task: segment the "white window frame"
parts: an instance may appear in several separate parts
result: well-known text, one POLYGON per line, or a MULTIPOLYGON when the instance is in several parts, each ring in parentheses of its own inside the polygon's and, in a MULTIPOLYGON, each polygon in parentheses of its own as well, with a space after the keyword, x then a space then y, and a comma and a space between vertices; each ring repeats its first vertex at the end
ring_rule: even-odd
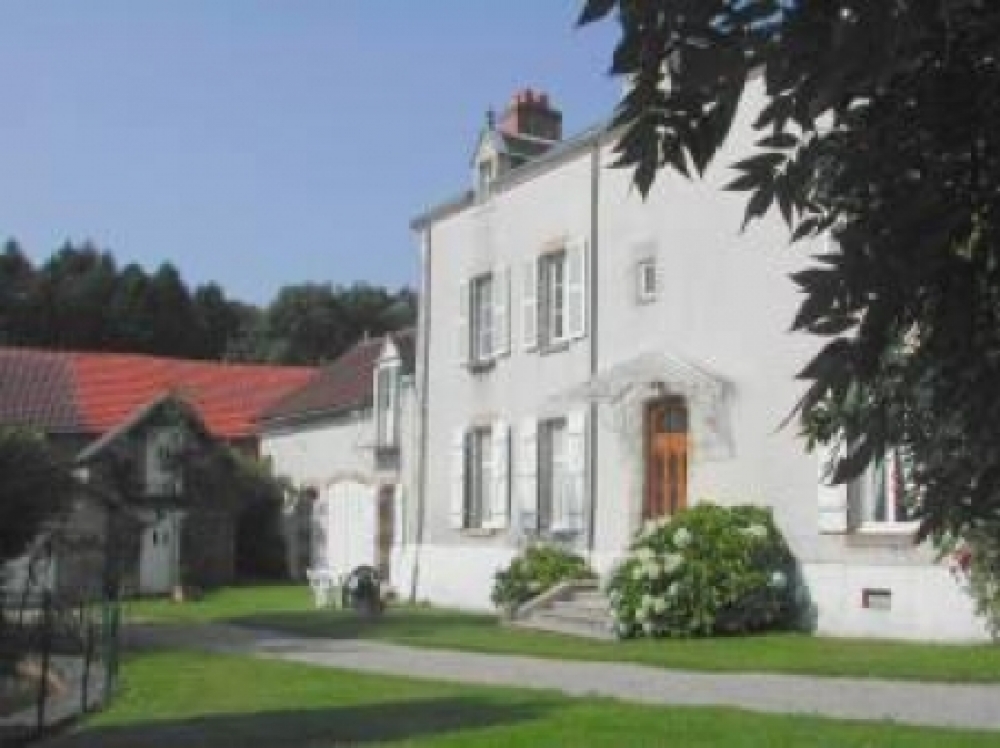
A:
POLYGON ((848 484, 848 502, 854 506, 860 517, 859 531, 863 533, 876 534, 910 534, 916 530, 918 522, 905 518, 902 503, 904 499, 902 464, 899 454, 896 450, 892 450, 882 459, 866 467, 863 473, 848 484), (875 516, 876 509, 874 505, 877 498, 877 491, 881 489, 884 515, 881 517, 875 516))
POLYGON ((477 364, 488 362, 494 358, 496 349, 495 328, 494 294, 497 292, 494 273, 488 272, 473 277, 469 284, 469 302, 470 318, 469 322, 470 344, 470 363, 477 364))
POLYGON ((495 161, 489 157, 478 162, 477 166, 476 177, 477 181, 476 188, 477 197, 484 198, 490 195, 495 177, 495 161))
POLYGON ((375 389, 374 395, 376 434, 376 446, 380 448, 393 448, 398 446, 399 442, 400 414, 400 378, 401 366, 397 360, 390 363, 380 364, 376 367, 374 385, 375 389))
POLYGON ((465 454, 466 464, 464 494, 464 513, 463 524, 466 529, 485 529, 490 512, 491 498, 494 483, 493 466, 493 430, 491 426, 478 426, 468 431, 465 454))
POLYGON ((567 422, 565 417, 545 419, 537 424, 537 530, 541 533, 565 531, 569 525, 569 513, 567 503, 569 473, 567 457, 567 422))
POLYGON ((657 263, 655 257, 649 257, 638 261, 636 265, 636 293, 638 302, 645 304, 650 303, 656 300, 659 292, 657 270, 657 263))
POLYGON ((568 315, 568 292, 567 285, 568 255, 566 249, 544 253, 539 259, 538 279, 539 283, 539 321, 538 330, 543 346, 551 347, 567 342, 569 338, 567 321, 568 315))

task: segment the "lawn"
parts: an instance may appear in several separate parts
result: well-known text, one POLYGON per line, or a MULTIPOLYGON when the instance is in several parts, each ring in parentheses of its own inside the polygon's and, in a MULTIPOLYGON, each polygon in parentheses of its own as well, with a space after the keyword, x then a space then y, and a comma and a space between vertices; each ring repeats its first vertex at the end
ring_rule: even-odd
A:
POLYGON ((721 672, 764 672, 951 682, 1000 682, 1000 646, 982 645, 957 646, 837 639, 790 634, 691 640, 641 640, 622 642, 601 642, 501 626, 495 617, 422 607, 395 607, 375 622, 364 622, 350 612, 312 609, 308 590, 301 587, 256 587, 224 590, 196 603, 145 602, 132 604, 130 614, 146 620, 191 622, 221 620, 318 637, 371 639, 423 647, 577 660, 631 662, 666 668, 721 672))
POLYGON ((139 656, 126 661, 122 692, 109 709, 50 744, 50 748, 280 748, 284 746, 319 748, 338 745, 446 746, 571 746, 578 748, 633 746, 871 746, 924 747, 996 746, 997 734, 906 727, 885 723, 857 723, 802 716, 762 715, 733 709, 648 707, 603 699, 574 699, 547 692, 466 686, 345 672, 303 665, 228 656, 164 652, 139 656))

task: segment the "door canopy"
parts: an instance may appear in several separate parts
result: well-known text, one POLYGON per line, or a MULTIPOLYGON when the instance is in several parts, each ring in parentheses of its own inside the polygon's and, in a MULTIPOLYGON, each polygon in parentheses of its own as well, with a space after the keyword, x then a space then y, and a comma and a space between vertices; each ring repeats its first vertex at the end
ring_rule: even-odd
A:
POLYGON ((729 405, 733 392, 733 386, 722 377, 677 355, 663 351, 650 351, 611 366, 591 378, 556 395, 549 404, 554 412, 582 403, 592 403, 602 407, 611 418, 612 428, 623 433, 639 433, 644 404, 653 399, 671 395, 683 398, 689 412, 691 437, 695 455, 700 460, 718 460, 731 458, 734 452, 729 423, 729 405))

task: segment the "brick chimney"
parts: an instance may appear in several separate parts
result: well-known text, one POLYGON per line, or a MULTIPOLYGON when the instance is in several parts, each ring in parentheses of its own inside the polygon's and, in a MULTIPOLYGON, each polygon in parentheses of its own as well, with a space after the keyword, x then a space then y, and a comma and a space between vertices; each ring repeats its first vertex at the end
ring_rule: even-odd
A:
POLYGON ((517 136, 526 136, 549 141, 559 141, 562 136, 562 113, 551 107, 547 93, 537 92, 529 88, 525 88, 514 95, 500 120, 498 129, 507 134, 517 136))

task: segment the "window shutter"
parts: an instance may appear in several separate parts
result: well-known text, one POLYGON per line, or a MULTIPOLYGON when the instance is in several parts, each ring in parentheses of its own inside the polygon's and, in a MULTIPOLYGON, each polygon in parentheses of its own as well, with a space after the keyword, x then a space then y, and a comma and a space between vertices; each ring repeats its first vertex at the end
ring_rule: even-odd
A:
POLYGON ((818 508, 819 530, 821 534, 842 534, 847 532, 849 528, 848 513, 848 484, 830 485, 829 479, 833 462, 835 458, 835 448, 822 445, 818 445, 816 449, 818 461, 818 508))
POLYGON ((495 271, 493 275, 494 290, 493 307, 493 356, 507 355, 510 351, 510 267, 504 267, 495 271))
POLYGON ((459 293, 460 299, 457 338, 457 352, 459 364, 465 366, 470 362, 470 284, 464 281, 460 283, 459 293))
POLYGON ((579 410, 568 414, 566 422, 566 458, 565 483, 563 490, 566 529, 573 532, 581 532, 585 529, 586 465, 586 410, 579 410))
POLYGON ((587 290, 586 275, 587 258, 586 253, 587 244, 585 240, 577 240, 570 243, 567 248, 566 263, 566 310, 565 319, 567 338, 572 339, 580 338, 586 335, 587 302, 586 295, 587 290))
POLYGON ((452 462, 451 469, 450 522, 451 529, 464 529, 466 514, 465 508, 466 478, 465 472, 466 466, 466 432, 462 429, 457 429, 454 433, 452 442, 451 457, 452 462))
POLYGON ((521 532, 537 530, 538 525, 537 448, 537 425, 534 419, 526 419, 521 424, 519 436, 519 452, 517 462, 517 489, 521 532))
POLYGON ((521 316, 522 326, 522 342, 524 349, 529 351, 538 348, 538 264, 535 258, 524 264, 521 306, 522 312, 521 316))
POLYGON ((485 526, 492 529, 502 529, 507 527, 508 522, 510 491, 509 468, 510 462, 509 458, 510 430, 507 424, 501 421, 493 423, 492 434, 492 452, 491 469, 492 483, 489 497, 488 516, 485 526))

